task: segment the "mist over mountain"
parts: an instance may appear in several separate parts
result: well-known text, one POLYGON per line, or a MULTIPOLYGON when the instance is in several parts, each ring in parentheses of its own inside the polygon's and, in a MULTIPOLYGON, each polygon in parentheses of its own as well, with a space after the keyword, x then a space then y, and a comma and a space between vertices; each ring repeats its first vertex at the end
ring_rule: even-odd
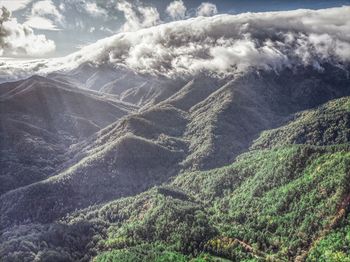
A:
POLYGON ((223 76, 244 72, 249 68, 278 70, 282 68, 303 65, 311 65, 322 71, 320 63, 329 62, 340 65, 350 60, 349 47, 349 23, 347 16, 350 11, 348 6, 319 10, 300 10, 279 12, 249 13, 237 15, 219 15, 212 17, 200 17, 167 23, 133 32, 124 32, 102 40, 64 58, 26 62, 21 64, 20 69, 18 63, 10 61, 0 67, 0 71, 4 74, 12 74, 14 69, 17 75, 24 74, 44 73, 60 70, 66 71, 77 67, 84 63, 89 62, 97 66, 103 64, 121 69, 125 68, 139 73, 172 77, 190 76, 202 72, 223 76))
MULTIPOLYGON (((123 32, 90 45, 66 57, 25 61, 11 59, 0 62, 0 251, 0 261, 295 261, 349 261, 350 203, 349 171, 350 111, 350 6, 317 10, 300 10, 229 15, 202 16, 157 25, 131 32, 123 32)), ((213 6, 203 6, 202 12, 214 12, 213 6)))

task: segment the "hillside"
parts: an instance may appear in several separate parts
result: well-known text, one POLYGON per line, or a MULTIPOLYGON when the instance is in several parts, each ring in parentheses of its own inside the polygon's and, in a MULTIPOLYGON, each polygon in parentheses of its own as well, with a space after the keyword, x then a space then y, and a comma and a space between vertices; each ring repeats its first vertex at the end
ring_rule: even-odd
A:
POLYGON ((87 261, 93 257, 97 261, 185 261, 196 256, 194 261, 257 260, 315 260, 334 255, 348 256, 339 246, 331 245, 329 239, 339 238, 347 232, 348 188, 349 115, 348 80, 341 72, 334 69, 338 76, 336 84, 318 71, 303 71, 314 76, 314 83, 302 76, 289 85, 282 81, 285 76, 272 73, 263 76, 252 73, 226 82, 213 82, 203 89, 204 80, 192 79, 175 94, 155 105, 127 115, 70 148, 53 177, 11 191, 0 197, 1 255, 6 260, 40 257, 41 261, 87 261), (306 96, 305 85, 308 86, 309 99, 301 99, 306 96))
POLYGON ((108 97, 78 89, 74 85, 37 76, 25 80, 0 85, 1 94, 0 99, 0 177, 0 194, 15 188, 36 182, 54 174, 62 163, 68 159, 66 155, 70 146, 84 140, 99 130, 118 119, 136 110, 136 106, 128 105, 108 97))
MULTIPOLYGON (((161 259, 168 261, 186 261, 192 256, 197 256, 197 261, 203 261, 204 257, 217 261, 223 259, 246 261, 252 259, 264 261, 268 259, 289 260, 302 257, 311 260, 324 261, 333 256, 348 256, 341 246, 332 240, 347 241, 342 237, 347 231, 348 196, 350 192, 346 182, 349 178, 349 145, 295 145, 291 143, 281 145, 271 149, 256 149, 242 155, 232 164, 225 167, 203 172, 185 172, 168 185, 155 188, 134 197, 125 198, 102 205, 75 212, 49 227, 32 224, 14 227, 2 237, 4 251, 11 258, 10 249, 14 242, 21 246, 30 241, 33 246, 29 252, 22 246, 20 254, 11 254, 16 257, 25 255, 34 256, 40 249, 40 257, 59 257, 66 261, 75 261, 97 255, 94 261, 146 261, 161 259), (43 250, 37 245, 42 241, 48 242, 48 247, 43 250), (88 232, 83 240, 81 232, 88 232), (20 240, 14 236, 21 232, 20 240), (64 239, 54 244, 58 237, 64 239), (37 232, 33 236, 32 229, 37 232)), ((350 102, 349 98, 342 98, 331 102, 315 110, 301 113, 314 115, 325 110, 328 114, 337 108, 339 114, 347 115, 350 108, 342 106, 350 102)))
MULTIPOLYGON (((84 111, 77 105, 82 104, 100 109, 89 114, 92 119, 89 123, 96 123, 96 129, 90 132, 91 137, 70 148, 69 152, 65 151, 67 158, 55 172, 55 177, 10 193, 0 198, 2 218, 9 215, 13 222, 39 218, 49 222, 72 210, 90 205, 141 192, 151 186, 164 182, 182 170, 205 170, 229 164, 241 153, 247 150, 261 131, 281 124, 291 114, 301 109, 307 109, 333 98, 350 94, 347 76, 342 70, 330 66, 329 71, 339 76, 334 80, 328 79, 328 75, 309 68, 294 74, 295 80, 292 85, 284 82, 285 75, 291 73, 288 69, 279 75, 272 72, 251 72, 224 83, 216 82, 210 78, 196 78, 178 90, 175 94, 153 106, 147 106, 135 114, 123 117, 122 109, 112 115, 108 110, 117 106, 109 103, 101 105, 90 102, 77 100, 85 96, 78 96, 70 108, 68 103, 74 96, 65 96, 65 92, 73 91, 61 88, 64 92, 45 97, 42 101, 46 101, 56 109, 62 107, 55 101, 49 101, 53 97, 62 97, 66 110, 70 110, 69 117, 91 111, 88 107, 84 111), (35 217, 22 208, 32 203, 42 203, 43 208, 39 205, 35 217), (109 117, 117 117, 116 122, 94 134, 100 128, 109 121, 109 117), (201 88, 207 81, 212 88, 206 90, 201 88), (26 196, 19 201, 12 203, 20 195, 26 196), (62 185, 65 180, 63 190, 54 189, 62 185), (193 96, 200 89, 204 94, 193 96), (47 198, 42 200, 41 190, 47 198), (324 90, 315 97, 316 91, 324 90), (10 215, 6 206, 11 206, 10 215), (62 203, 56 209, 57 202, 62 203), (54 207, 55 212, 48 211, 54 207), (86 198, 92 191, 95 193, 86 198), (305 84, 309 88, 305 92, 305 84)), ((32 109, 31 116, 45 112, 55 115, 49 108, 37 109, 34 105, 40 105, 35 95, 32 100, 26 95, 27 108, 32 109)), ((57 118, 57 125, 50 117, 46 116, 55 129, 66 128, 66 132, 74 133, 74 129, 69 126, 62 125, 62 118, 57 118)), ((49 93, 51 89, 47 84, 44 94, 49 93)), ((38 83, 33 90, 41 90, 38 83)), ((88 126, 77 129, 88 131, 88 126)), ((16 108, 21 113, 26 109, 16 108)), ((11 106, 6 106, 6 110, 11 110, 11 106)), ((79 88, 79 92, 88 92, 79 88)), ((26 87, 23 92, 28 92, 26 87)))

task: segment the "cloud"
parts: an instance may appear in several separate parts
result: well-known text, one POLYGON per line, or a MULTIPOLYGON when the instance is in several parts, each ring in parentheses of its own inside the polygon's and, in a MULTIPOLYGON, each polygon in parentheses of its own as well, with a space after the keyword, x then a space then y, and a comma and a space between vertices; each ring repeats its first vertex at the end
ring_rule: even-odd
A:
POLYGON ((342 7, 314 11, 310 10, 300 10, 284 12, 249 13, 238 15, 220 15, 212 17, 201 17, 169 23, 131 33, 117 35, 106 41, 105 49, 95 57, 88 59, 94 61, 106 61, 118 66, 124 66, 138 72, 173 77, 181 75, 192 75, 203 72, 226 75, 244 71, 253 68, 272 70, 278 70, 286 66, 290 67, 296 65, 313 65, 317 60, 320 65, 324 62, 339 62, 350 61, 350 22, 346 17, 350 11, 350 7, 342 7))
POLYGON ((32 28, 44 30, 48 30, 57 31, 59 30, 52 20, 50 20, 50 19, 38 16, 31 16, 33 17, 29 17, 27 21, 23 24, 32 28))
POLYGON ((218 12, 216 5, 208 2, 203 2, 197 9, 197 13, 196 11, 197 16, 212 16, 217 14, 218 12))
POLYGON ((43 0, 45 1, 41 1, 34 3, 31 9, 31 13, 27 19, 25 23, 26 25, 36 29, 49 30, 59 30, 57 26, 57 24, 62 24, 64 19, 62 15, 56 7, 51 0, 43 0))
POLYGON ((23 9, 30 3, 34 0, 1 0, 0 2, 0 6, 3 6, 11 12, 23 9))
POLYGON ((160 23, 160 16, 156 8, 152 7, 139 7, 138 10, 140 13, 142 17, 142 28, 154 26, 160 23))
POLYGON ((117 4, 117 9, 123 12, 126 22, 122 27, 122 31, 135 31, 139 29, 156 25, 160 23, 160 17, 158 12, 156 8, 152 7, 146 7, 139 4, 134 5, 129 2, 121 0, 117 4))
POLYGON ((139 18, 133 8, 132 4, 128 2, 124 1, 117 3, 117 8, 118 10, 123 12, 126 21, 123 27, 123 31, 133 31, 138 29, 141 27, 141 23, 139 18))
POLYGON ((172 2, 167 6, 166 11, 173 20, 180 20, 185 18, 186 13, 187 9, 182 0, 176 0, 172 2))
POLYGON ((97 17, 106 16, 107 14, 106 10, 105 10, 101 8, 95 3, 85 3, 85 8, 86 12, 92 16, 97 17))
POLYGON ((45 1, 40 1, 33 4, 31 11, 32 15, 41 16, 47 16, 45 15, 51 16, 56 20, 60 21, 64 18, 63 17, 58 10, 51 0, 43 0, 45 1))
MULTIPOLYGON (((305 66, 309 65, 321 69, 323 63, 331 63, 339 65, 350 62, 350 20, 346 18, 350 12, 349 6, 319 10, 298 10, 281 12, 249 13, 237 15, 219 15, 211 17, 200 17, 163 24, 133 32, 126 32, 101 40, 96 43, 85 47, 80 51, 64 58, 37 63, 21 64, 21 69, 25 68, 31 72, 45 73, 56 70, 69 70, 76 67, 85 62, 92 62, 98 64, 108 64, 116 68, 121 67, 140 73, 173 77, 192 76, 203 72, 220 76, 225 76, 258 69, 265 70, 279 70, 286 67, 305 66)), ((0 71, 15 70, 19 66, 8 62, 6 67, 0 66, 0 71)))
POLYGON ((0 12, 1 16, 0 17, 0 55, 20 57, 27 56, 42 56, 55 50, 55 44, 53 41, 49 40, 43 35, 36 35, 31 28, 26 25, 23 25, 17 22, 16 18, 12 18, 10 13, 7 9, 3 8, 0 12))

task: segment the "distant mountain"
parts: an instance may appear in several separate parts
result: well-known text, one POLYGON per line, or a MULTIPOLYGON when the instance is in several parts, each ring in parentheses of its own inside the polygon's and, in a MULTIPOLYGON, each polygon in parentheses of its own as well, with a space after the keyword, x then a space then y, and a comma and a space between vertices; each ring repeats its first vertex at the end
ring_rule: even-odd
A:
POLYGON ((137 109, 137 107, 117 101, 107 96, 79 89, 67 83, 48 79, 43 77, 34 76, 25 80, 0 85, 1 94, 0 99, 0 152, 1 158, 0 167, 0 193, 44 179, 56 173, 60 166, 67 158, 66 154, 70 146, 85 139, 102 128, 137 109))

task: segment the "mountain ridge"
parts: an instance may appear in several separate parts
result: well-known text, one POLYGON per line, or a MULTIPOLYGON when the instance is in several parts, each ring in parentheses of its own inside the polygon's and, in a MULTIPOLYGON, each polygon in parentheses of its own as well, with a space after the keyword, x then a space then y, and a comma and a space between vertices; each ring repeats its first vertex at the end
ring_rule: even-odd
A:
POLYGON ((350 6, 319 10, 301 10, 201 17, 162 24, 132 32, 123 32, 83 48, 78 52, 62 58, 22 61, 10 60, 0 64, 2 78, 32 76, 26 79, 0 84, 0 262, 18 261, 107 262, 111 261, 142 262, 189 261, 193 262, 254 261, 350 261, 349 243, 350 227, 349 201, 350 151, 350 89, 349 22, 347 18, 350 6))

